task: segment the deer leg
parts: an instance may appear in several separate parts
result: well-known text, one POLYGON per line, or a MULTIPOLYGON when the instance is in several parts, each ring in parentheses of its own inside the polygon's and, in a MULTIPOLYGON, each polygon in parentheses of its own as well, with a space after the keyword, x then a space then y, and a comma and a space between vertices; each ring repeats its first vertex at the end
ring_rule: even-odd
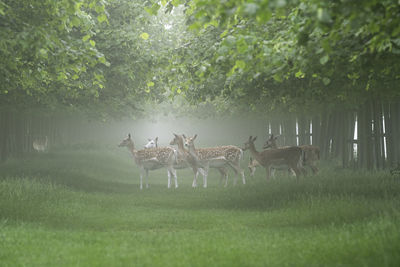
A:
POLYGON ((140 190, 144 189, 143 188, 143 177, 145 170, 146 169, 141 168, 140 171, 140 190))
POLYGON ((178 185, 177 172, 175 169, 171 168, 172 170, 172 171, 174 178, 175 184, 175 188, 178 188, 178 185))
POLYGON ((271 173, 270 175, 271 170, 271 166, 267 166, 265 167, 266 171, 266 177, 267 183, 270 179, 270 177, 271 173))
POLYGON ((275 179, 275 175, 276 169, 274 168, 270 168, 270 176, 275 179))
POLYGON ((167 170, 168 180, 167 187, 170 188, 171 186, 171 173, 170 169, 167 170))
POLYGON ((318 168, 313 164, 311 164, 309 165, 312 170, 313 174, 317 174, 318 172, 318 168))
POLYGON ((299 181, 299 177, 301 174, 301 170, 298 170, 300 169, 296 166, 294 169, 292 166, 292 168, 294 171, 296 175, 296 181, 299 181))
POLYGON ((146 177, 146 188, 149 188, 148 174, 149 170, 147 168, 145 173, 146 177))
POLYGON ((207 188, 207 179, 209 170, 209 166, 208 164, 204 167, 204 171, 205 175, 203 177, 203 187, 206 188, 207 188))
POLYGON ((193 188, 197 187, 197 182, 198 170, 197 168, 193 168, 194 176, 194 177, 192 185, 193 188))
POLYGON ((251 166, 248 167, 250 171, 250 176, 253 177, 255 173, 256 169, 256 167, 254 166, 249 167, 251 166))
POLYGON ((224 187, 226 187, 228 182, 228 175, 226 169, 222 167, 218 168, 218 169, 221 175, 220 180, 220 185, 221 185, 223 180, 225 180, 224 187))

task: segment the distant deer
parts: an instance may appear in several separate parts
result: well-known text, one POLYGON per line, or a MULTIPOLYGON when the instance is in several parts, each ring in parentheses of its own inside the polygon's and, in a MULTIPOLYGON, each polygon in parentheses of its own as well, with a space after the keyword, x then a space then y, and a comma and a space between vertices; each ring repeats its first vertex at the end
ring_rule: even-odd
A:
POLYGON ((254 141, 258 138, 250 136, 248 140, 245 144, 244 150, 249 149, 252 155, 257 162, 266 169, 266 177, 268 181, 271 176, 271 167, 285 165, 292 169, 296 173, 297 180, 302 172, 302 156, 303 152, 301 148, 295 146, 275 149, 265 150, 260 152, 255 149, 254 141))
POLYGON ((158 137, 157 137, 154 139, 149 138, 148 140, 148 143, 143 147, 146 148, 157 148, 158 146, 158 137))
POLYGON ((171 175, 174 176, 175 182, 175 188, 179 187, 178 186, 177 178, 175 169, 173 167, 174 163, 176 160, 176 152, 173 148, 167 147, 155 148, 151 148, 139 150, 135 150, 134 142, 132 141, 130 133, 128 137, 123 140, 118 147, 127 147, 131 153, 133 157, 135 162, 140 169, 140 189, 143 189, 143 177, 145 174, 146 180, 146 187, 149 188, 148 177, 148 170, 154 170, 166 167, 168 171, 168 188, 172 187, 171 186, 171 175))
MULTIPOLYGON (((192 137, 187 137, 183 136, 185 139, 185 146, 188 147, 189 154, 191 155, 197 168, 203 168, 205 173, 203 184, 203 187, 207 187, 207 179, 209 168, 212 167, 218 168, 228 166, 234 170, 237 175, 241 174, 243 184, 246 184, 244 173, 240 166, 240 161, 243 155, 243 151, 239 148, 235 146, 222 146, 216 147, 202 148, 196 149, 194 144, 197 134, 192 137)), ((193 185, 196 185, 197 181, 196 182, 197 177, 195 173, 193 185)), ((237 181, 237 176, 234 180, 234 186, 237 181)))
MULTIPOLYGON (((316 165, 317 162, 320 158, 320 149, 318 146, 310 145, 300 145, 302 146, 298 146, 303 150, 304 154, 304 160, 303 162, 304 166, 309 166, 314 174, 317 174, 319 170, 317 166, 316 165)), ((275 149, 278 148, 277 141, 277 140, 280 135, 274 137, 274 136, 275 135, 271 134, 270 138, 266 141, 263 147, 264 149, 271 148, 275 149)))
POLYGON ((46 135, 43 139, 43 137, 34 139, 32 145, 35 151, 39 152, 43 152, 47 150, 48 148, 48 138, 46 135))

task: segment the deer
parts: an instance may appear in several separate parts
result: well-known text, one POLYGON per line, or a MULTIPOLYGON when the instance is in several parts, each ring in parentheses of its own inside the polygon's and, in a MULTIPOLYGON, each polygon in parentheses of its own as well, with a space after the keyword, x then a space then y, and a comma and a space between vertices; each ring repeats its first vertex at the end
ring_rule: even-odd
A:
MULTIPOLYGON (((208 172, 210 167, 218 168, 228 166, 232 168, 237 175, 241 174, 243 184, 246 184, 244 173, 240 166, 240 161, 243 155, 243 151, 238 147, 232 145, 215 147, 203 148, 196 149, 194 144, 194 140, 198 137, 196 133, 193 137, 186 137, 184 134, 183 136, 185 140, 185 146, 188 147, 189 154, 190 154, 194 163, 195 168, 203 168, 205 173, 203 183, 203 187, 207 188, 207 180, 208 172)), ((197 177, 195 173, 193 184, 196 185, 197 183, 197 177)), ((237 176, 234 180, 234 186, 237 182, 237 176)))
POLYGON ((175 188, 178 188, 178 183, 177 178, 176 171, 173 167, 174 163, 176 160, 176 151, 175 149, 168 147, 152 148, 137 150, 136 151, 130 132, 127 137, 119 145, 119 147, 127 147, 131 153, 136 164, 140 170, 140 190, 144 189, 143 188, 143 176, 147 177, 146 178, 146 188, 149 188, 148 177, 148 173, 150 170, 154 170, 166 167, 168 176, 168 188, 172 187, 171 186, 171 175, 174 176, 175 184, 175 188))
POLYGON ((40 152, 45 152, 48 148, 48 138, 46 135, 43 139, 43 137, 34 139, 32 145, 35 151, 40 152))
POLYGON ((157 137, 154 139, 148 138, 148 143, 143 147, 146 148, 157 148, 158 146, 158 137, 157 137))
MULTIPOLYGON (((309 166, 314 174, 317 174, 319 170, 317 166, 316 167, 316 163, 320 158, 320 149, 318 146, 312 145, 300 145, 302 146, 298 146, 303 150, 304 154, 304 160, 303 162, 304 166, 309 166)), ((272 133, 270 137, 263 146, 263 149, 271 148, 275 149, 278 148, 277 141, 277 140, 280 135, 276 136, 275 137, 272 133)))
MULTIPOLYGON (((256 169, 256 167, 260 166, 259 162, 257 160, 250 156, 248 166, 249 171, 250 169, 250 176, 254 176, 256 169)), ((271 175, 274 179, 275 175, 275 171, 278 170, 283 170, 288 171, 290 175, 295 176, 295 174, 293 170, 289 168, 289 169, 283 166, 284 167, 278 167, 276 166, 271 168, 271 175)))
POLYGON ((264 150, 260 152, 256 150, 254 143, 257 138, 250 136, 247 142, 245 142, 243 151, 249 150, 253 158, 262 166, 266 169, 266 178, 269 182, 271 175, 271 168, 275 166, 286 165, 294 171, 297 179, 297 181, 302 172, 302 156, 303 152, 301 148, 294 146, 282 148, 274 149, 264 150))
MULTIPOLYGON (((195 162, 193 157, 192 157, 187 149, 185 149, 184 144, 184 139, 182 135, 178 135, 174 133, 174 138, 170 143, 170 145, 177 145, 178 148, 177 167, 174 168, 192 168, 193 171, 196 177, 193 181, 192 186, 193 187, 197 187, 197 180, 198 172, 202 173, 203 178, 203 182, 205 178, 204 179, 205 174, 203 169, 198 167, 195 162)), ((221 182, 224 178, 225 180, 225 188, 227 185, 228 175, 225 168, 223 167, 216 167, 220 173, 221 175, 221 182)))

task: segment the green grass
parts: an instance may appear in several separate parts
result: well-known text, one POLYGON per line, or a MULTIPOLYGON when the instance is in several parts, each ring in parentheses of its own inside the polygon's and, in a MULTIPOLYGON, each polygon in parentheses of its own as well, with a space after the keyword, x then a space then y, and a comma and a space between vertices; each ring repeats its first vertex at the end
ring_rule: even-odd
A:
POLYGON ((323 169, 320 175, 303 178, 297 183, 293 178, 283 175, 267 183, 264 179, 264 170, 257 170, 255 178, 248 178, 248 185, 232 186, 232 172, 229 188, 219 187, 219 173, 212 171, 209 178, 209 188, 191 188, 193 174, 188 170, 178 171, 180 187, 176 189, 167 189, 166 169, 150 172, 150 188, 140 191, 138 170, 125 150, 71 150, 34 154, 23 159, 11 159, 0 166, 0 266, 400 266, 400 179, 384 173, 366 173, 323 169))

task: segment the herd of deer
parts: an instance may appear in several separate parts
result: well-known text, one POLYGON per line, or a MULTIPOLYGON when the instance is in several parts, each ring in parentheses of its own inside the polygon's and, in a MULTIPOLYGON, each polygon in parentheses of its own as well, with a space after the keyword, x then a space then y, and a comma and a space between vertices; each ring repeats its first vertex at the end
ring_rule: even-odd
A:
POLYGON ((221 180, 225 180, 224 185, 227 186, 228 182, 228 177, 227 168, 233 169, 236 175, 234 181, 234 186, 237 181, 237 176, 241 176, 243 184, 246 184, 244 172, 240 165, 244 150, 249 150, 252 156, 248 166, 252 176, 257 166, 263 166, 266 170, 266 177, 269 181, 272 171, 283 166, 298 178, 301 174, 306 175, 303 165, 308 165, 312 170, 314 174, 318 172, 316 163, 319 159, 319 147, 310 145, 282 147, 278 148, 276 141, 278 137, 273 135, 268 139, 263 147, 264 150, 260 152, 256 150, 254 143, 257 137, 250 136, 243 149, 233 145, 204 148, 196 148, 194 142, 198 135, 191 137, 174 134, 174 139, 170 142, 170 146, 175 145, 178 149, 171 147, 158 147, 158 138, 149 140, 144 149, 136 150, 135 146, 130 134, 120 143, 119 147, 127 147, 131 153, 135 162, 140 169, 140 189, 143 189, 143 175, 146 179, 146 187, 149 188, 148 177, 148 171, 163 168, 167 168, 168 180, 168 188, 171 188, 171 176, 174 176, 175 188, 178 188, 176 169, 192 168, 194 176, 192 187, 197 187, 197 179, 199 172, 203 177, 203 187, 207 188, 207 181, 208 173, 210 168, 215 168, 221 173, 221 180))

